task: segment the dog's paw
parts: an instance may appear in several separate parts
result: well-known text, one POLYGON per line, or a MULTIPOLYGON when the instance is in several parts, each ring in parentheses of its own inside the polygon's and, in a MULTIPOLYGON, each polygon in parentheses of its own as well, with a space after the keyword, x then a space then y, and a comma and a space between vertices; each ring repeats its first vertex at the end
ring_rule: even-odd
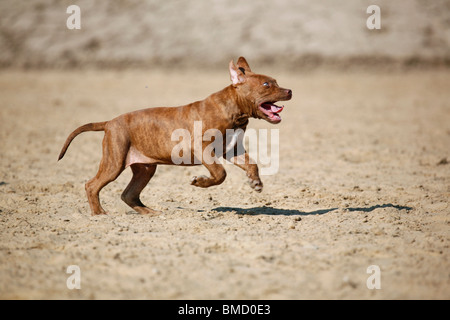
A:
POLYGON ((208 177, 207 177, 203 175, 199 176, 195 176, 191 178, 191 182, 190 184, 198 187, 202 187, 206 179, 208 179, 208 177))
POLYGON ((261 192, 263 188, 263 182, 262 184, 261 180, 257 179, 256 180, 249 178, 249 183, 251 187, 252 188, 257 192, 261 192))

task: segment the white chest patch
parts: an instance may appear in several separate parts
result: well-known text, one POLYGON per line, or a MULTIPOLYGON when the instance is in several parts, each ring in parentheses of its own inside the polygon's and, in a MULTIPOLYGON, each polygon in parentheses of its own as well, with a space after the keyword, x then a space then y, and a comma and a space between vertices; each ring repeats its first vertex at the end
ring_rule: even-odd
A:
POLYGON ((125 168, 131 165, 136 163, 149 164, 156 164, 157 162, 156 160, 148 157, 144 155, 133 147, 130 147, 130 148, 127 155, 125 168))

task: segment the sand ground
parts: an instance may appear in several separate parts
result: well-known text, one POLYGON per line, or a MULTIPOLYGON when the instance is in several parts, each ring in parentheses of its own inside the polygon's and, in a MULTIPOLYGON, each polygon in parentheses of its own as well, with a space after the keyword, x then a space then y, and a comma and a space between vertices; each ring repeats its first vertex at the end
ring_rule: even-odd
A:
POLYGON ((101 200, 109 215, 91 218, 83 184, 95 175, 101 155, 102 133, 85 133, 74 140, 63 160, 56 162, 59 151, 67 135, 78 126, 88 122, 108 120, 122 113, 147 107, 181 105, 204 97, 228 85, 228 72, 151 70, 143 71, 1 71, 0 81, 0 298, 18 299, 313 299, 450 299, 449 207, 450 191, 450 73, 446 71, 419 71, 396 73, 321 72, 298 74, 253 68, 257 71, 273 75, 282 86, 292 88, 294 96, 282 113, 283 120, 277 127, 255 119, 249 125, 256 129, 279 129, 279 169, 276 174, 262 177, 265 189, 259 194, 252 191, 240 169, 227 164, 228 177, 222 185, 206 189, 189 186, 190 176, 207 173, 203 167, 160 167, 142 195, 143 202, 165 214, 158 217, 140 216, 120 201, 120 195, 132 175, 129 169, 102 191, 101 200), (78 265, 81 271, 81 289, 69 290, 66 285, 68 265, 78 265), (369 289, 367 268, 372 265, 380 266, 381 289, 369 289))

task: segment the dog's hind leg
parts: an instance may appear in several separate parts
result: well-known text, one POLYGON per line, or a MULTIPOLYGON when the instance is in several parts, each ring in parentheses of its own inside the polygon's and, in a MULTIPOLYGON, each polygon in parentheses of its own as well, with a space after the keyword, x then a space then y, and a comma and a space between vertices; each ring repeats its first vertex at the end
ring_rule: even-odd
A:
POLYGON ((160 212, 149 208, 144 205, 141 201, 139 197, 141 192, 145 187, 153 176, 156 170, 157 165, 152 165, 135 163, 130 166, 132 170, 133 175, 131 181, 123 192, 121 197, 124 202, 136 211, 141 214, 159 214, 160 212))
POLYGON ((99 169, 95 177, 88 181, 85 186, 86 192, 91 210, 93 216, 94 215, 107 214, 100 204, 99 195, 101 189, 111 182, 115 180, 125 168, 126 151, 128 147, 127 137, 121 136, 112 136, 111 132, 106 131, 103 141, 103 155, 99 167, 99 169))

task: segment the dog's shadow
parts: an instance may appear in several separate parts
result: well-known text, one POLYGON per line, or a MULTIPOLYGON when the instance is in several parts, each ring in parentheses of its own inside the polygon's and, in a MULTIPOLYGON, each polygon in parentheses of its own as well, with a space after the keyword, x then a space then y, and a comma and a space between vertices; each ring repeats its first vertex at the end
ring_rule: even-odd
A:
MULTIPOLYGON (((317 215, 321 215, 326 214, 332 211, 338 210, 340 208, 321 209, 308 212, 292 209, 282 209, 271 207, 265 206, 260 207, 247 208, 229 207, 218 207, 211 210, 218 212, 234 212, 239 215, 271 215, 300 216, 317 215)), ((345 209, 352 212, 357 211, 366 212, 370 212, 376 209, 381 208, 393 208, 397 210, 404 210, 409 211, 413 209, 412 207, 403 206, 391 204, 384 204, 382 205, 376 205, 368 207, 350 207, 345 209)))

